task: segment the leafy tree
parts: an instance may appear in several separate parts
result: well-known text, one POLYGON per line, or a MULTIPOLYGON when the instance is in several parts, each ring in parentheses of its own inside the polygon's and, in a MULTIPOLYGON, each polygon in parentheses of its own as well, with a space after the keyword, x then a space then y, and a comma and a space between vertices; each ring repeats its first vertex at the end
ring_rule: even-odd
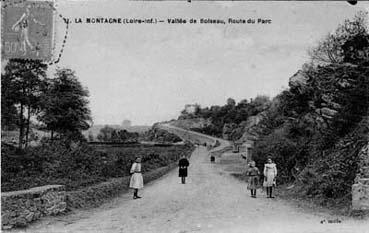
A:
POLYGON ((47 65, 40 61, 36 61, 17 59, 11 59, 5 67, 5 72, 2 76, 2 98, 4 105, 2 102, 2 117, 4 117, 4 123, 17 112, 18 116, 17 124, 19 129, 19 147, 22 148, 24 144, 27 146, 28 138, 30 131, 31 117, 38 114, 41 109, 41 97, 46 87, 46 75, 47 65))
POLYGON ((97 137, 98 140, 102 142, 111 142, 120 143, 133 142, 137 142, 139 137, 139 133, 135 132, 129 132, 126 130, 125 129, 121 130, 115 129, 107 125, 101 129, 97 137))
POLYGON ((343 24, 338 27, 335 32, 328 35, 315 47, 309 51, 312 60, 316 65, 335 64, 345 62, 344 59, 345 55, 344 50, 344 44, 351 40, 358 35, 363 35, 367 34, 367 28, 366 24, 367 20, 367 13, 361 12, 355 16, 353 20, 345 20, 343 24))
POLYGON ((228 98, 227 101, 227 105, 235 107, 234 106, 236 105, 236 101, 234 99, 230 98, 228 98))
POLYGON ((91 131, 90 133, 89 131, 88 138, 89 143, 90 142, 94 141, 94 136, 91 131))
POLYGON ((12 86, 12 80, 10 75, 3 74, 1 77, 1 126, 3 130, 12 130, 16 129, 17 123, 18 114, 16 106, 15 107, 17 97, 16 93, 12 91, 10 87, 12 86))
POLYGON ((81 131, 87 130, 92 122, 90 114, 90 110, 88 104, 89 102, 87 98, 89 95, 88 90, 83 87, 77 78, 74 71, 67 69, 57 69, 54 79, 50 80, 49 87, 42 98, 43 110, 38 119, 45 124, 45 128, 50 131, 53 139, 55 132, 62 136, 72 137, 77 135, 81 135, 81 131))
POLYGON ((114 130, 113 128, 108 126, 109 125, 105 125, 101 130, 100 128, 100 131, 97 137, 98 140, 103 142, 107 142, 111 140, 112 136, 112 134, 114 130))

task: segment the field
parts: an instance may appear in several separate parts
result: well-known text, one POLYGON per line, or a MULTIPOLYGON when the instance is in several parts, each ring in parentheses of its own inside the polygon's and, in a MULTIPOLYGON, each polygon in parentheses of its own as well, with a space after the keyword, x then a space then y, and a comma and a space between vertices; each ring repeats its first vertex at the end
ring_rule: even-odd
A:
POLYGON ((131 165, 137 155, 142 157, 142 167, 143 173, 165 166, 177 161, 182 154, 190 154, 193 148, 191 145, 159 146, 139 145, 123 146, 103 145, 93 146, 85 144, 70 148, 66 148, 64 144, 45 145, 32 148, 25 152, 21 152, 9 146, 2 145, 2 161, 1 165, 2 187, 3 192, 19 190, 50 184, 58 184, 65 185, 67 190, 75 190, 79 188, 102 182, 114 177, 121 177, 128 176, 131 165))

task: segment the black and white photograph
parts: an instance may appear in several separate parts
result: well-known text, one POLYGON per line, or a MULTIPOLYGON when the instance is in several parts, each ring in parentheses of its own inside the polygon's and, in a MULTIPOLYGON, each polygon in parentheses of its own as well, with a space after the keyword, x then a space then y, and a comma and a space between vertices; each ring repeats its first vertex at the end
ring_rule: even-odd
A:
POLYGON ((369 233, 369 1, 334 1, 164 0, 2 0, 1 5, 1 232, 18 233, 320 233, 369 233))

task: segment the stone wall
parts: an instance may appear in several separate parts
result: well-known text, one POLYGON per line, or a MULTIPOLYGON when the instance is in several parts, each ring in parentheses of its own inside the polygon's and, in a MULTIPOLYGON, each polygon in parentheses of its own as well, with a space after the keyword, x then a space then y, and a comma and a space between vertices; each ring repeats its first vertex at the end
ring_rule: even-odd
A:
POLYGON ((360 169, 355 180, 355 184, 352 187, 352 209, 355 211, 369 211, 369 142, 367 145, 363 147, 359 154, 360 162, 360 169))
MULTIPOLYGON (((130 176, 126 177, 114 178, 108 181, 76 190, 67 192, 66 196, 67 204, 68 208, 84 208, 95 207, 105 202, 111 198, 116 197, 123 193, 128 192, 129 186, 130 176)), ((144 184, 154 180, 162 176, 172 169, 178 166, 176 162, 171 165, 159 168, 149 172, 143 174, 144 184)))
MULTIPOLYGON (((108 181, 76 190, 66 192, 64 186, 60 185, 50 185, 32 188, 33 189, 2 193, 1 201, 2 215, 2 229, 9 229, 15 227, 24 227, 32 221, 39 219, 44 216, 51 215, 55 215, 69 209, 96 207, 110 199, 128 191, 130 176, 126 177, 114 178, 108 181)), ((177 166, 177 162, 143 174, 144 182, 146 184, 164 175, 177 166)))
POLYGON ((30 222, 36 220, 44 216, 57 214, 65 211, 66 207, 66 194, 64 186, 60 185, 48 185, 46 186, 31 188, 32 189, 10 192, 5 192, 1 194, 1 211, 2 229, 9 229, 16 226, 22 227, 26 226, 30 222))

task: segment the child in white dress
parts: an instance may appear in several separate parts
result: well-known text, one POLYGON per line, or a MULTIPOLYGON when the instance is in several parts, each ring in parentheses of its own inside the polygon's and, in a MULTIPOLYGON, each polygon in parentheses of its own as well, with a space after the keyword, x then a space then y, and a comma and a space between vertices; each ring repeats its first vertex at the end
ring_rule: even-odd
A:
POLYGON ((267 197, 268 198, 274 198, 273 194, 272 196, 273 186, 276 186, 276 181, 277 171, 276 164, 272 162, 271 158, 269 158, 268 157, 267 162, 264 166, 264 181, 263 186, 266 187, 267 197))
POLYGON ((135 190, 134 191, 133 199, 137 199, 142 197, 138 196, 138 190, 143 188, 143 177, 141 171, 141 158, 137 157, 134 163, 133 163, 130 171, 131 175, 130 183, 129 187, 135 190))

